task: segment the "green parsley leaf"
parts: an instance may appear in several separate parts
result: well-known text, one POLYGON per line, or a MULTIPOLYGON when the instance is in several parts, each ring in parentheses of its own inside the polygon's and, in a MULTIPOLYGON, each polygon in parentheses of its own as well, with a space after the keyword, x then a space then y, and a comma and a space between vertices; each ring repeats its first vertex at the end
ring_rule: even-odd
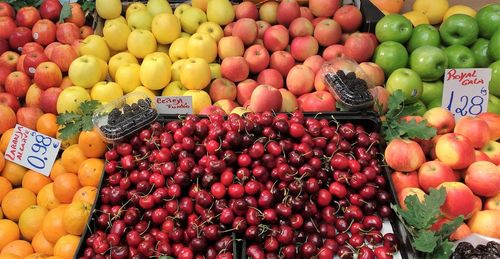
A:
POLYGON ((96 109, 100 106, 100 102, 99 102, 96 100, 89 100, 91 101, 86 101, 81 103, 80 108, 82 114, 87 115, 92 115, 96 109))
POLYGON ((437 132, 436 129, 427 125, 426 121, 422 121, 418 122, 417 123, 415 119, 413 119, 409 121, 408 122, 404 121, 397 122, 398 125, 403 137, 406 138, 412 139, 413 138, 425 139, 429 139, 435 136, 437 132))
POLYGON ((437 259, 449 259, 453 251, 453 243, 447 240, 445 240, 439 244, 431 255, 430 258, 437 259))
POLYGON ((429 230, 422 230, 418 232, 418 237, 414 240, 413 244, 414 244, 416 250, 423 252, 429 253, 433 252, 436 247, 438 243, 439 237, 435 235, 435 233, 429 230))
POLYGON ((65 1, 62 5, 61 14, 60 12, 59 22, 64 22, 64 20, 68 18, 72 15, 70 3, 69 1, 65 1))
POLYGON ((464 217, 463 216, 459 216, 448 222, 442 225, 439 231, 437 231, 437 234, 441 235, 443 237, 447 237, 451 235, 464 221, 464 217))
POLYGON ((428 229, 437 219, 440 214, 440 206, 444 203, 446 196, 446 192, 445 188, 441 188, 437 190, 431 188, 428 195, 424 195, 424 201, 422 202, 418 199, 417 195, 410 195, 405 198, 405 204, 408 209, 404 210, 399 206, 397 206, 397 213, 401 215, 405 222, 409 224, 413 227, 417 229, 428 229))
POLYGON ((93 127, 92 117, 94 112, 100 105, 99 101, 93 100, 85 101, 81 103, 77 112, 66 112, 58 115, 57 122, 61 127, 59 130, 60 135, 59 137, 63 140, 68 139, 78 134, 79 132, 92 130, 94 126, 93 127))

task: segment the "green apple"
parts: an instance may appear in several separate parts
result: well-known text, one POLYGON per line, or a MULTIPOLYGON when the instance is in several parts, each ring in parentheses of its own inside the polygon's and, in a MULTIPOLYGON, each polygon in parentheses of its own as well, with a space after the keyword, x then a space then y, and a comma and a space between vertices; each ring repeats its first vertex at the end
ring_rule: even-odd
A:
POLYGON ((491 62, 492 62, 488 55, 488 49, 489 41, 486 39, 482 38, 478 38, 474 44, 470 48, 474 55, 475 60, 476 62, 476 66, 482 68, 488 67, 491 62))
POLYGON ((478 11, 475 17, 479 27, 479 35, 484 38, 490 39, 494 32, 500 29, 500 4, 490 4, 485 6, 478 11))
POLYGON ((380 44, 375 50, 373 59, 375 63, 381 67, 384 71, 386 76, 388 76, 395 70, 399 68, 403 68, 407 66, 408 60, 408 53, 405 48, 401 43, 393 41, 387 41, 380 44))
POLYGON ((500 114, 500 98, 499 98, 495 96, 490 94, 488 100, 488 106, 487 111, 492 113, 499 114, 500 114))
POLYGON ((441 107, 442 101, 442 97, 438 98, 436 98, 430 102, 427 106, 427 109, 431 109, 437 107, 441 107))
POLYGON ((205 13, 200 9, 195 7, 191 7, 184 10, 180 18, 182 30, 190 34, 194 34, 197 30, 199 26, 203 23, 207 21, 207 17, 205 13))
POLYGON ((431 46, 422 46, 413 51, 410 57, 410 68, 416 72, 422 79, 424 81, 434 81, 439 79, 444 74, 445 70, 448 66, 448 59, 444 51, 437 47, 431 46))
POLYGON ((479 30, 478 25, 475 19, 469 15, 461 14, 455 14, 446 19, 440 26, 439 31, 442 39, 445 44, 449 46, 450 45, 459 44, 468 46, 474 43, 478 36, 479 30))
POLYGON ((410 20, 403 16, 399 14, 389 14, 380 19, 375 28, 375 33, 377 38, 380 42, 391 41, 395 41, 400 43, 404 43, 408 41, 412 34, 413 26, 410 20))
POLYGON ((430 82, 423 82, 423 90, 420 99, 425 105, 429 105, 434 99, 439 98, 441 101, 443 89, 443 82, 439 80, 438 81, 430 82))
POLYGON ((411 53, 417 48, 426 45, 440 47, 440 35, 438 30, 434 26, 427 24, 420 24, 413 29, 413 32, 407 44, 408 51, 411 53))
POLYGON ((406 68, 399 68, 392 73, 387 80, 386 84, 386 88, 391 94, 396 91, 400 90, 404 93, 405 97, 405 103, 415 103, 420 97, 422 93, 423 86, 422 85, 422 81, 420 77, 417 73, 410 69, 406 68))
POLYGON ((448 47, 444 50, 447 56, 448 60, 448 68, 474 68, 475 66, 475 60, 473 52, 467 47, 462 45, 453 45, 448 47))
POLYGON ((500 60, 500 29, 496 31, 491 38, 488 47, 488 55, 492 61, 496 61, 500 60))
POLYGON ((489 68, 491 68, 491 79, 489 85, 489 93, 496 96, 496 97, 500 97, 500 60, 490 64, 489 68))

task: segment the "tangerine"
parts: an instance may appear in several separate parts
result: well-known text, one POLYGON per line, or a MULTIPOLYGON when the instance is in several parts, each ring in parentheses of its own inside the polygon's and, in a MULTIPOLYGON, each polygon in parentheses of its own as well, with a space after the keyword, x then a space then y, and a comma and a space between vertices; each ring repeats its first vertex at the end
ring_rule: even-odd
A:
POLYGON ((45 238, 50 242, 54 244, 61 237, 68 234, 64 228, 63 221, 63 217, 65 209, 68 205, 64 204, 49 211, 45 217, 42 224, 42 231, 45 238))
POLYGON ((66 231, 67 232, 74 235, 80 235, 82 234, 88 220, 92 206, 91 204, 85 202, 79 201, 75 201, 68 205, 65 210, 63 218, 63 224, 66 231))
POLYGON ((104 165, 104 161, 101 159, 93 158, 89 158, 82 163, 78 171, 78 178, 82 186, 92 186, 97 187, 100 181, 103 174, 104 165))
POLYGON ((38 205, 33 205, 24 210, 21 215, 19 219, 18 225, 21 232, 22 237, 26 240, 31 241, 37 232, 39 232, 41 229, 44 217, 47 215, 48 211, 46 208, 38 205))
POLYGON ((51 137, 55 138, 57 134, 59 126, 57 123, 57 116, 54 114, 50 113, 46 113, 44 114, 38 118, 36 125, 36 130, 41 133, 51 137))
POLYGON ((26 257, 23 258, 25 259, 44 259, 47 257, 43 254, 38 253, 34 253, 26 257))
POLYGON ((35 235, 32 240, 31 243, 35 252, 38 253, 49 255, 53 254, 54 246, 54 244, 48 241, 44 236, 42 231, 38 231, 35 235))
POLYGON ((6 194, 13 189, 12 186, 11 182, 6 178, 2 176, 0 176, 0 203, 1 203, 6 194))
POLYGON ((89 131, 85 131, 81 132, 79 136, 78 143, 80 147, 83 151, 84 155, 90 158, 98 158, 103 157, 107 149, 107 145, 103 140, 99 133, 94 129, 95 130, 89 131))
POLYGON ((77 175, 70 173, 64 173, 57 177, 54 182, 53 191, 58 201, 62 203, 70 203, 74 195, 81 187, 79 180, 77 175))
POLYGON ((72 173, 77 173, 81 163, 87 159, 79 145, 75 144, 70 146, 65 150, 64 150, 61 157, 61 161, 64 168, 68 171, 72 173))
POLYGON ((55 245, 54 246, 54 255, 59 257, 71 259, 76 254, 80 239, 78 236, 69 234, 71 235, 66 235, 58 239, 55 245))
POLYGON ((403 7, 404 5, 404 1, 402 0, 371 0, 371 1, 377 8, 388 13, 399 13, 403 7))
POLYGON ((36 194, 46 185, 52 182, 52 181, 49 177, 45 176, 40 173, 30 170, 28 170, 25 174, 22 180, 22 187, 27 189, 31 191, 36 194))
POLYGON ((30 243, 24 240, 15 240, 5 245, 1 251, 2 254, 11 254, 16 255, 22 258, 23 258, 30 255, 34 253, 33 248, 30 243))
POLYGON ((57 177, 58 176, 64 173, 68 173, 64 167, 63 167, 61 159, 60 158, 55 161, 50 173, 49 177, 54 181, 57 177))
POLYGON ((20 232, 18 227, 16 223, 10 220, 6 219, 0 219, 0 251, 7 244, 15 240, 18 240, 20 236, 20 232))
POLYGON ((90 204, 94 204, 96 195, 97 193, 97 188, 92 186, 84 186, 77 191, 73 197, 72 202, 79 201, 81 201, 86 202, 90 204))
POLYGON ((23 178, 28 169, 22 166, 7 160, 5 162, 4 170, 3 170, 1 175, 11 182, 14 187, 16 187, 21 186, 23 178))
POLYGON ((14 131, 14 128, 10 128, 12 129, 9 129, 2 134, 0 138, 0 151, 4 153, 6 153, 5 152, 7 148, 12 135, 14 131))
POLYGON ((0 172, 2 171, 5 165, 5 160, 4 155, 0 150, 0 172))
POLYGON ((46 185, 39 191, 39 192, 37 196, 37 204, 48 209, 49 210, 51 210, 59 206, 60 204, 53 191, 53 189, 54 183, 50 183, 46 185))
POLYGON ((6 218, 10 219, 17 222, 21 214, 24 210, 32 205, 36 205, 36 197, 34 193, 27 189, 23 188, 16 188, 7 193, 4 198, 1 205, 3 213, 4 213, 6 218))

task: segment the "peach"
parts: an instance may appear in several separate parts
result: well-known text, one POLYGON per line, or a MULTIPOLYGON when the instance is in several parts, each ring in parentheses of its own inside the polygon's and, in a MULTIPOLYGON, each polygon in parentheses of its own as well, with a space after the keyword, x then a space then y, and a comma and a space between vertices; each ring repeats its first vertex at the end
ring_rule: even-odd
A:
POLYGON ((387 146, 385 152, 385 158, 388 165, 393 169, 397 171, 405 172, 409 172, 416 171, 425 161, 425 156, 419 144, 414 141, 410 140, 398 139, 393 139, 387 146))
POLYGON ((276 69, 276 70, 280 72, 283 77, 286 77, 291 68, 295 65, 295 61, 292 55, 288 52, 281 50, 279 51, 273 52, 270 57, 270 68, 276 69))
POLYGON ((465 173, 465 182, 468 187, 477 195, 485 197, 492 197, 496 195, 500 192, 500 169, 494 164, 490 162, 486 161, 479 161, 471 164, 467 169, 465 173))
POLYGON ((474 154, 474 149, 471 144, 469 140, 465 137, 459 134, 452 133, 448 133, 443 135, 438 139, 435 147, 436 157, 441 161, 453 169, 463 169, 469 166, 475 159, 474 154))
POLYGON ((474 214, 470 220, 468 221, 468 225, 473 233, 475 233, 483 235, 494 238, 500 238, 500 221, 498 220, 500 217, 500 210, 484 210, 478 212, 474 214))
POLYGON ((239 37, 241 39, 245 46, 249 46, 250 45, 257 39, 258 31, 257 25, 255 21, 249 18, 243 18, 236 21, 233 28, 232 29, 232 35, 235 36, 239 37))
POLYGON ((398 193, 398 200, 399 204, 403 210, 406 210, 407 208, 406 203, 405 201, 408 196, 412 195, 416 195, 419 201, 422 202, 425 200, 425 192, 419 188, 408 187, 403 189, 402 189, 400 193, 398 193))
POLYGON ((490 138, 490 132, 488 124, 483 119, 467 116, 460 118, 456 124, 454 130, 454 132, 462 135, 468 138, 474 148, 481 148, 487 143, 490 138))
POLYGON ((280 50, 285 50, 288 45, 289 41, 289 34, 287 28, 282 25, 276 25, 269 27, 264 33, 263 37, 264 45, 270 52, 272 52, 280 50))
POLYGON ((326 47, 340 42, 342 35, 342 31, 340 26, 337 22, 332 19, 324 19, 318 23, 315 27, 314 32, 314 37, 318 42, 320 46, 326 47))
POLYGON ((500 115, 494 113, 488 112, 484 113, 481 113, 478 117, 484 120, 488 124, 490 131, 490 138, 491 140, 495 140, 500 139, 500 115))
POLYGON ((418 179, 418 175, 416 171, 404 173, 406 172, 403 172, 396 171, 391 174, 391 181, 396 193, 400 193, 404 188, 412 187, 413 188, 420 188, 419 182, 418 179))
POLYGON ((249 68, 252 73, 258 73, 268 67, 270 61, 270 57, 269 53, 264 46, 260 45, 252 45, 252 46, 245 50, 244 57, 245 59, 248 64, 249 68))
POLYGON ((308 58, 317 54, 319 49, 319 46, 317 41, 314 37, 310 36, 304 36, 302 37, 297 37, 292 40, 290 47, 290 51, 295 60, 300 61, 304 61, 308 58))
POLYGON ((277 8, 276 17, 278 23, 288 27, 294 19, 300 17, 300 6, 296 0, 282 0, 278 6, 277 8))
POLYGON ((325 61, 320 55, 315 55, 308 57, 303 63, 303 65, 305 65, 309 67, 315 74, 318 72, 325 61))
POLYGON ((245 80, 248 76, 249 74, 249 68, 248 64, 243 57, 228 57, 223 60, 221 64, 221 70, 222 76, 234 82, 237 82, 245 80))
POLYGON ((16 113, 18 124, 24 126, 33 130, 36 130, 36 124, 39 117, 43 115, 43 111, 40 108, 36 107, 21 107, 16 113))
POLYGON ((248 100, 249 102, 252 93, 259 84, 254 80, 252 79, 246 79, 238 83, 237 88, 237 100, 240 105, 244 105, 248 100))
POLYGON ((442 187, 446 188, 446 198, 444 203, 441 207, 441 211, 447 219, 452 219, 461 215, 466 217, 472 213, 475 207, 475 200, 474 195, 470 188, 464 184, 460 182, 446 182, 441 184, 437 187, 438 189, 442 187))
POLYGON ((287 90, 283 88, 279 89, 283 99, 282 101, 281 112, 292 112, 298 109, 298 105, 297 98, 292 93, 287 90))
POLYGON ((278 112, 281 108, 282 100, 282 96, 279 90, 269 85, 258 85, 252 93, 250 100, 249 108, 254 112, 273 111, 278 112))
POLYGON ((326 61, 333 60, 333 59, 345 57, 345 50, 346 52, 344 45, 338 44, 334 44, 330 46, 329 46, 323 50, 322 56, 326 61))
POLYGON ((12 108, 6 105, 2 104, 0 104, 0 114, 2 114, 2 118, 0 121, 0 134, 2 134, 9 129, 15 127, 17 121, 16 114, 12 109, 12 108))
POLYGON ((231 81, 225 78, 220 78, 213 80, 210 86, 209 90, 209 94, 213 102, 216 102, 223 99, 227 99, 233 101, 236 99, 237 92, 236 87, 236 85, 231 81))
POLYGON ((427 120, 428 125, 429 125, 437 129, 437 134, 443 134, 452 132, 455 126, 455 120, 453 114, 448 110, 444 108, 440 107, 436 107, 431 109, 430 109, 424 113, 423 117, 427 120))
POLYGON ((429 161, 422 164, 418 172, 418 178, 420 187, 426 192, 429 192, 429 188, 435 188, 439 185, 444 182, 449 182, 456 181, 455 175, 452 169, 448 166, 438 160, 429 161))
POLYGON ((308 67, 304 65, 295 65, 289 72, 286 79, 286 83, 288 90, 292 93, 297 96, 307 93, 311 92, 314 88, 314 74, 312 70, 308 67))
POLYGON ((314 28, 312 24, 308 19, 303 17, 300 17, 293 20, 288 29, 291 37, 293 38, 297 37, 308 36, 312 36, 314 31, 314 28))
POLYGON ((491 140, 485 144, 481 150, 483 152, 489 157, 490 161, 497 165, 500 165, 500 143, 492 140, 491 140))
POLYGON ((258 75, 257 80, 258 84, 265 84, 270 85, 278 89, 283 88, 284 82, 283 78, 279 71, 275 69, 269 68, 270 69, 265 69, 261 71, 258 75))

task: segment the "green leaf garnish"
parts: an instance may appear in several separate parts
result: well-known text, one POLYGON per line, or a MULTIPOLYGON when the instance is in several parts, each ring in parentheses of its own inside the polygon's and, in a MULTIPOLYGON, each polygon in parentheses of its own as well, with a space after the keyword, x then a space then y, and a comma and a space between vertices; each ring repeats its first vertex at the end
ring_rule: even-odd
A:
POLYGON ((57 120, 57 124, 62 126, 59 130, 59 137, 63 140, 69 139, 82 131, 88 131, 93 129, 92 117, 94 112, 100 105, 99 101, 93 100, 85 101, 81 103, 77 112, 66 112, 58 115, 57 120))

